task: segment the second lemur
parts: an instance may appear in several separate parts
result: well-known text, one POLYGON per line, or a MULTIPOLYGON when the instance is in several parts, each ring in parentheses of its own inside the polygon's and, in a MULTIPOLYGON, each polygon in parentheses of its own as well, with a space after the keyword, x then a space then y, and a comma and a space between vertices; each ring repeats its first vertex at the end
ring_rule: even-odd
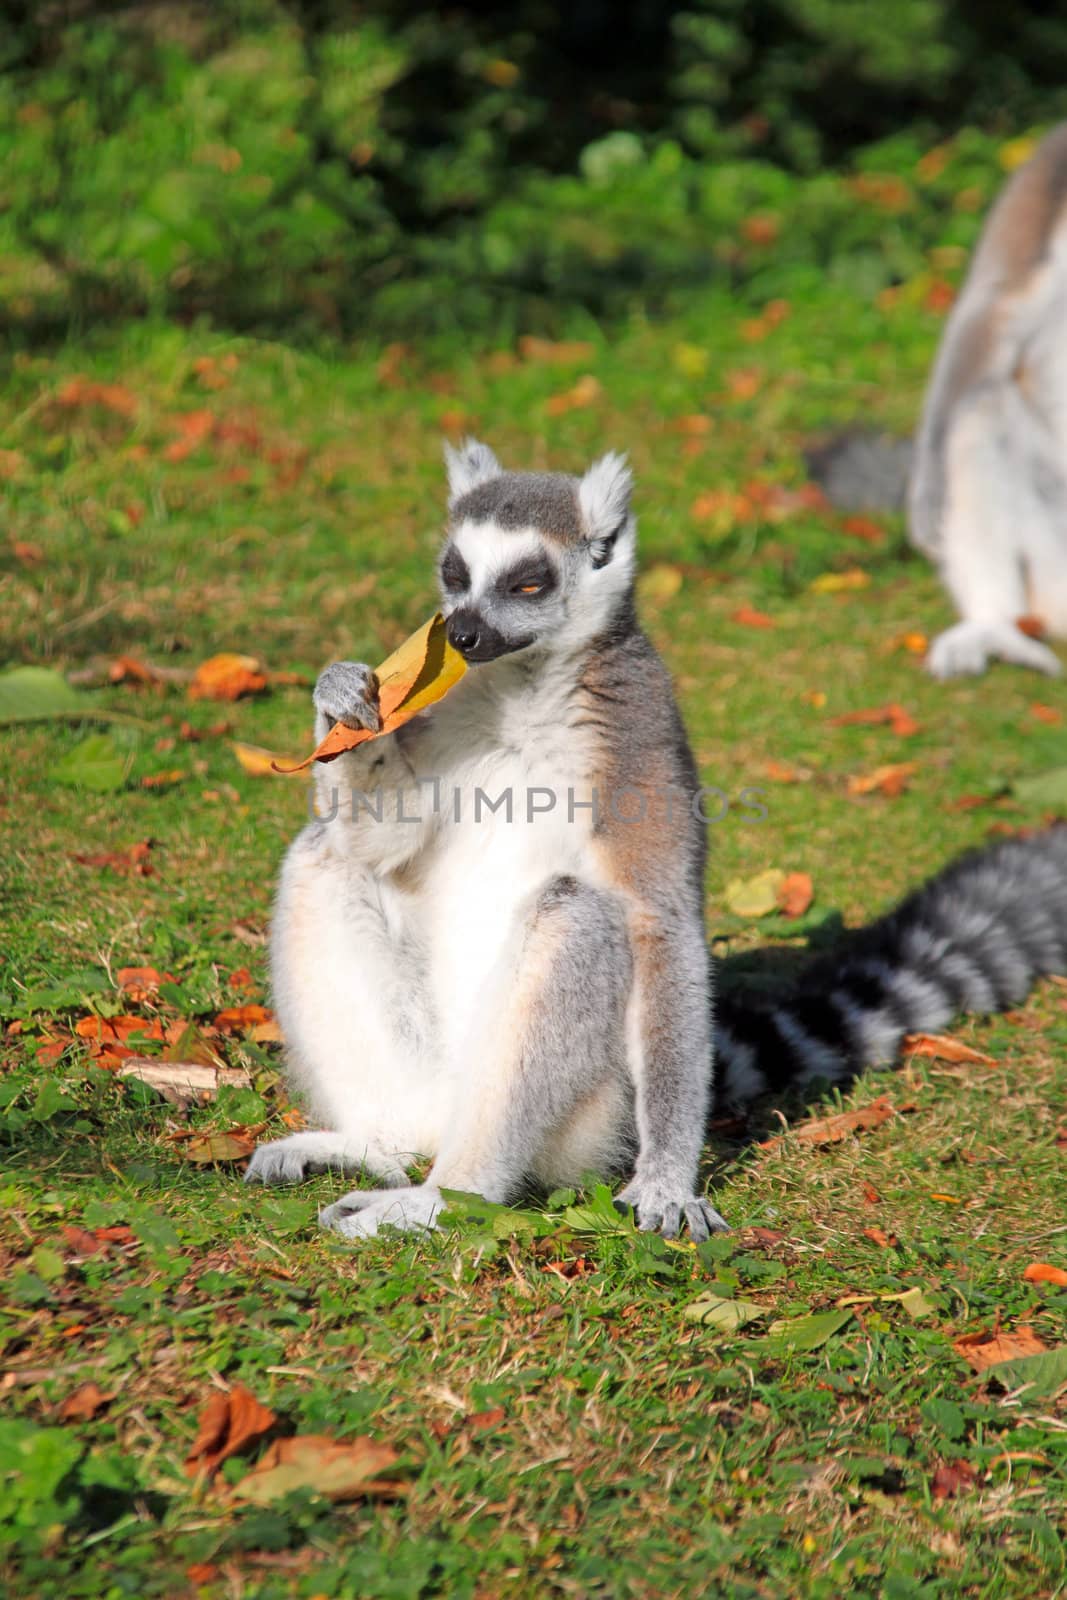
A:
MULTIPOLYGON (((808 974, 788 997, 763 1007, 721 1005, 712 1042, 712 981, 702 922, 705 834, 696 769, 664 665, 637 623, 634 599, 635 539, 630 473, 621 457, 608 454, 581 477, 505 471, 484 444, 449 453, 449 523, 438 571, 448 636, 472 668, 445 698, 396 731, 316 768, 318 817, 295 839, 283 866, 271 935, 274 996, 294 1082, 322 1127, 259 1146, 246 1175, 252 1182, 292 1182, 324 1167, 368 1175, 381 1187, 353 1191, 322 1211, 323 1224, 351 1238, 376 1234, 380 1226, 433 1227, 449 1188, 507 1203, 528 1188, 572 1183, 592 1172, 624 1176, 619 1203, 633 1205, 640 1227, 702 1238, 727 1224, 701 1190, 698 1163, 714 1100, 736 1103, 791 1082, 844 1081, 868 1063, 892 1058, 905 1031, 941 1027, 960 1009, 990 1010, 1019 1001, 1037 973, 1067 970, 1067 829, 962 860, 808 974), (410 1184, 406 1169, 420 1156, 432 1162, 425 1183, 410 1184)), ((337 721, 378 731, 377 679, 366 665, 344 662, 326 668, 314 690, 318 739, 337 721)))

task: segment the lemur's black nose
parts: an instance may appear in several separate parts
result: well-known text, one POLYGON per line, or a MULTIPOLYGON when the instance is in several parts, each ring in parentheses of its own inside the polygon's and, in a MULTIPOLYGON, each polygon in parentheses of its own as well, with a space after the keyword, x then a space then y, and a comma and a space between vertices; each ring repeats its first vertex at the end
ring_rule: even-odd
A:
POLYGON ((476 650, 480 641, 481 622, 477 615, 469 609, 461 608, 452 614, 447 623, 447 637, 454 648, 462 654, 466 655, 476 650))

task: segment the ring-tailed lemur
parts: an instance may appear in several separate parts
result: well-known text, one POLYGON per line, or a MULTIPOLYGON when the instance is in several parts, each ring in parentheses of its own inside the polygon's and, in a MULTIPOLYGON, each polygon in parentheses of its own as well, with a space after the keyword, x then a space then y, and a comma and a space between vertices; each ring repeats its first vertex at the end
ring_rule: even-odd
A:
MULTIPOLYGON (((267 1183, 294 1181, 317 1169, 365 1170, 388 1188, 352 1192, 322 1212, 323 1223, 350 1237, 374 1234, 381 1224, 433 1226, 449 1187, 507 1202, 529 1182, 556 1186, 595 1171, 633 1171, 619 1198, 634 1205, 640 1226, 701 1238, 726 1224, 698 1189, 698 1166, 712 1094, 711 981, 702 923, 705 840, 696 770, 664 666, 635 621, 632 480, 621 456, 607 455, 581 477, 505 472, 485 445, 449 454, 450 526, 439 570, 449 637, 473 668, 445 698, 396 731, 315 769, 319 817, 300 833, 283 865, 271 947, 275 998, 295 1079, 329 1131, 301 1132, 257 1149, 246 1176, 267 1183), (426 1183, 408 1187, 405 1168, 419 1154, 433 1160, 426 1183)), ((716 1048, 719 1099, 737 1102, 790 1081, 845 1080, 865 1064, 892 1057, 906 1030, 939 1027, 964 1006, 986 1011, 1019 1000, 1036 973, 1067 968, 1067 829, 960 862, 881 922, 856 935, 837 964, 818 963, 787 1000, 761 1008, 720 1005, 716 1048)), ((314 690, 317 738, 337 721, 377 729, 376 680, 368 667, 343 662, 325 669, 314 690)))
POLYGON ((1016 626, 1023 616, 1036 616, 1051 636, 1067 637, 1067 123, 1053 131, 1004 187, 987 220, 959 298, 948 320, 924 403, 909 490, 911 540, 934 559, 962 619, 933 642, 928 659, 929 670, 941 678, 984 671, 992 656, 1056 675, 1061 667, 1051 649, 1016 626))

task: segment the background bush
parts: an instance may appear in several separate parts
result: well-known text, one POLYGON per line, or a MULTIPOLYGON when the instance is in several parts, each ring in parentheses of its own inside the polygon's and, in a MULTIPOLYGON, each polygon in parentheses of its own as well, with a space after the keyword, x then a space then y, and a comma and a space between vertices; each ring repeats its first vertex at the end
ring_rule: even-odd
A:
MULTIPOLYGON (((662 305, 679 285, 718 272, 766 292, 777 268, 849 262, 878 288, 916 271, 923 243, 945 239, 945 204, 933 174, 910 181, 916 161, 931 144, 973 125, 990 136, 965 141, 961 158, 975 162, 976 213, 998 179, 993 143, 1007 131, 1064 113, 1067 75, 1067 21, 1038 0, 1008 8, 966 0, 754 0, 618 0, 451 7, 441 14, 405 0, 315 0, 97 5, 19 0, 0 48, 0 316, 14 329, 148 311, 210 316, 232 326, 297 326, 349 334, 365 329, 494 325, 514 316, 551 323, 561 302, 610 313, 636 300, 662 305), (858 206, 854 187, 819 174, 835 168, 891 171, 910 180, 894 204, 911 214, 907 247, 894 239, 885 204, 858 206)), ((977 223, 965 215, 959 237, 969 245, 977 223)))

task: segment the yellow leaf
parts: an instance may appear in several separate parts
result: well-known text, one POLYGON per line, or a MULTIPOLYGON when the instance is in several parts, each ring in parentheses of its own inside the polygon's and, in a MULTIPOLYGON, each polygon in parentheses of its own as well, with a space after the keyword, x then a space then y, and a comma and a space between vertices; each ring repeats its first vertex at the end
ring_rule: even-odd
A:
POLYGON ((308 758, 291 768, 274 767, 276 771, 288 773, 303 770, 314 761, 329 761, 367 741, 393 732, 423 709, 441 699, 467 671, 467 662, 448 642, 443 615, 437 613, 404 642, 377 670, 381 726, 378 734, 366 729, 355 729, 338 722, 308 758))
POLYGON ((274 765, 279 762, 288 762, 291 758, 283 756, 264 748, 233 740, 231 747, 241 768, 247 773, 254 776, 266 776, 275 771, 285 770, 274 765))
POLYGON ((735 879, 727 884, 724 897, 726 907, 736 915, 753 918, 764 917, 779 908, 779 896, 786 881, 786 875, 781 869, 771 868, 747 880, 735 879))
POLYGON ((839 593, 857 590, 867 587, 871 583, 870 575, 862 569, 855 568, 840 572, 830 572, 822 574, 809 584, 809 592, 817 594, 839 593))
POLYGON ((709 352, 702 347, 683 342, 675 345, 672 351, 672 362, 675 368, 682 376, 693 379, 700 379, 706 374, 709 363, 709 352))
POLYGON ((1036 149, 1036 140, 1029 136, 1022 136, 1002 144, 998 153, 999 164, 1004 171, 1009 173, 1013 172, 1030 160, 1036 149))
POLYGON ((636 587, 638 598, 642 603, 656 605, 665 603, 673 598, 681 589, 683 582, 683 575, 680 569, 667 563, 656 562, 641 574, 637 581, 636 587))

